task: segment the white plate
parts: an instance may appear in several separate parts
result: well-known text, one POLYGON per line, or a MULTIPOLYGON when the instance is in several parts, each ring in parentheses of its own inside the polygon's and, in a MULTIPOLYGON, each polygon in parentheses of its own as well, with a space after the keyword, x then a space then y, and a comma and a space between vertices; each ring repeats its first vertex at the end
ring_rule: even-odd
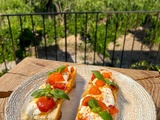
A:
MULTIPOLYGON (((119 110, 118 117, 117 115, 117 120, 156 120, 156 111, 154 103, 151 97, 145 90, 142 86, 129 77, 118 72, 108 69, 106 70, 112 71, 114 77, 120 88, 118 93, 118 97, 117 106, 119 110)), ((19 120, 21 117, 21 115, 25 108, 30 98, 30 94, 42 84, 45 82, 46 78, 46 74, 48 71, 45 72, 37 75, 36 75, 26 80, 19 86, 17 88, 11 95, 6 106, 5 113, 5 119, 8 120, 19 120)), ((61 120, 74 120, 77 110, 79 103, 79 101, 87 83, 90 78, 92 73, 90 72, 93 70, 97 70, 103 68, 104 70, 104 67, 81 65, 77 66, 76 89, 75 87, 69 94, 70 98, 70 101, 65 101, 62 106, 62 116, 61 120)))

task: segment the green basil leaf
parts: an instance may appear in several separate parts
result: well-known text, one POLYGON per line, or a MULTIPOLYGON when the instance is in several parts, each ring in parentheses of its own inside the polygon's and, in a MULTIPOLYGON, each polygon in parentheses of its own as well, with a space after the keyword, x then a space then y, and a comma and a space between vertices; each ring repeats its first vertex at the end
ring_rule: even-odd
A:
POLYGON ((98 101, 97 103, 96 99, 92 98, 88 101, 88 104, 91 109, 99 107, 98 106, 98 101))
POLYGON ((50 85, 51 84, 46 84, 45 91, 49 91, 48 92, 52 90, 52 89, 50 85))
POLYGON ((62 98, 65 99, 70 100, 69 96, 63 91, 59 89, 55 89, 50 92, 53 96, 54 94, 54 97, 58 98, 62 98))
POLYGON ((101 107, 95 107, 97 108, 92 108, 91 111, 94 112, 98 113, 103 110, 102 109, 101 107))
POLYGON ((67 67, 65 66, 61 66, 56 70, 54 70, 47 73, 47 77, 48 76, 55 72, 61 72, 67 67))
POLYGON ((65 66, 60 66, 57 70, 57 72, 61 72, 67 67, 65 66))
POLYGON ((96 70, 92 71, 92 72, 95 76, 97 79, 105 81, 104 77, 102 75, 99 71, 94 71, 96 70))
POLYGON ((53 71, 51 71, 47 73, 47 76, 51 75, 53 73, 57 71, 55 70, 53 71))
POLYGON ((113 120, 112 116, 107 112, 106 111, 102 111, 98 113, 100 117, 104 120, 113 120))
POLYGON ((90 107, 92 112, 96 112, 97 113, 101 111, 102 110, 101 107, 99 107, 97 100, 93 98, 91 98, 88 102, 89 107, 90 107))
POLYGON ((114 82, 107 79, 105 79, 105 82, 109 85, 115 86, 118 90, 119 88, 119 86, 115 83, 114 82))
POLYGON ((42 96, 45 96, 45 89, 39 89, 35 91, 30 95, 36 98, 38 98, 42 96))

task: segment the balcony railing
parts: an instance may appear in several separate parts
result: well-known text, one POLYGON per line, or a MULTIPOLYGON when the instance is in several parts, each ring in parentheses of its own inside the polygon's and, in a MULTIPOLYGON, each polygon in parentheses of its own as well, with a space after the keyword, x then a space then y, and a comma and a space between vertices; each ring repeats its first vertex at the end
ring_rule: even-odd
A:
POLYGON ((54 60, 88 64, 119 67, 130 68, 132 64, 142 61, 156 65, 160 65, 160 11, 110 11, 106 12, 83 12, 61 13, 45 13, 23 14, 0 14, 0 28, 1 26, 0 35, 0 54, 1 58, 0 62, 4 64, 4 69, 9 69, 8 61, 15 61, 16 63, 21 60, 27 56, 33 56, 39 58, 49 59, 54 60))

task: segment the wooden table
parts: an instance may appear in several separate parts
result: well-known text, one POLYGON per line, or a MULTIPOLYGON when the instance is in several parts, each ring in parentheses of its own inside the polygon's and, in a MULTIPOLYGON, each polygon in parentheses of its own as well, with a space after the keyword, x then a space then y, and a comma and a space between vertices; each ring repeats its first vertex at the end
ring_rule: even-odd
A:
MULTIPOLYGON (((5 105, 12 91, 14 91, 14 89, 26 79, 38 73, 43 72, 47 70, 59 67, 61 65, 65 65, 67 64, 76 66, 80 65, 75 63, 70 63, 55 61, 41 59, 33 58, 28 58, 30 57, 26 58, 14 67, 7 73, 1 77, 0 78, 0 120, 4 120, 4 111, 5 105)), ((160 120, 160 74, 156 71, 135 70, 131 69, 124 69, 120 68, 106 67, 108 68, 117 71, 126 75, 132 78, 144 87, 146 90, 151 96, 152 97, 156 107, 157 113, 157 120, 160 120)))

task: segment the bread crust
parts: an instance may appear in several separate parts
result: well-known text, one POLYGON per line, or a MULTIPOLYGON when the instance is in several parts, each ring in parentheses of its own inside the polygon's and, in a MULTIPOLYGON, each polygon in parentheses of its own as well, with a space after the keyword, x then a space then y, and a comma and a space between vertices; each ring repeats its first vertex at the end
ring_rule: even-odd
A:
MULTIPOLYGON (((56 103, 56 108, 53 109, 49 111, 48 112, 33 116, 32 119, 30 116, 26 115, 26 112, 24 111, 21 117, 21 120, 60 120, 62 116, 61 107, 64 100, 65 99, 59 99, 61 100, 57 100, 56 103)), ((75 67, 73 72, 72 70, 72 73, 70 75, 70 77, 69 77, 67 86, 64 92, 68 94, 74 87, 75 89, 75 85, 76 81, 75 83, 76 75, 76 69, 75 67)))

